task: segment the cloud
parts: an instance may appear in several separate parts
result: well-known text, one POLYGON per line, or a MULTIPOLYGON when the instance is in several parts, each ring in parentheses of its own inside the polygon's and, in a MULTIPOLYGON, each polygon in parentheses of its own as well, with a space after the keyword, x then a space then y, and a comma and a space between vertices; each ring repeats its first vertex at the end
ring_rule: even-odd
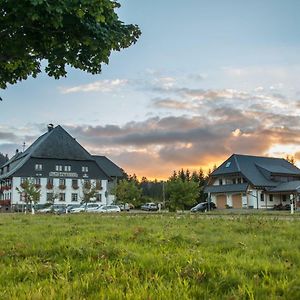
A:
MULTIPOLYGON (((190 85, 174 76, 168 76, 164 74, 153 73, 152 78, 143 78, 139 81, 135 81, 133 86, 150 95, 148 105, 151 110, 145 112, 146 118, 117 125, 113 123, 96 125, 84 124, 77 124, 61 125, 85 147, 93 154, 106 155, 130 173, 136 173, 140 176, 156 177, 160 178, 169 176, 174 169, 185 168, 196 169, 200 167, 207 168, 220 163, 233 153, 238 153, 258 155, 268 155, 273 153, 280 156, 284 151, 284 146, 289 145, 289 149, 297 149, 300 142, 300 104, 299 100, 284 92, 278 84, 276 89, 268 89, 269 85, 257 84, 249 89, 223 88, 216 89, 190 85)), ((103 90, 110 91, 128 82, 116 82, 114 86, 111 81, 101 81, 101 84, 82 85, 64 91, 68 93, 82 91, 103 90)), ((20 140, 19 136, 7 135, 5 142, 13 143, 20 140)), ((0 137, 2 132, 17 132, 17 130, 4 130, 0 129, 0 137)), ((33 138, 35 134, 27 135, 26 142, 33 138)), ((298 159, 300 154, 294 151, 298 159)))
POLYGON ((166 108, 178 110, 188 110, 193 109, 193 104, 186 101, 184 101, 168 98, 155 98, 151 101, 153 101, 152 105, 157 108, 166 108))
POLYGON ((158 166, 163 166, 169 173, 180 166, 192 168, 197 168, 219 162, 233 153, 243 153, 259 155, 266 154, 269 148, 275 143, 281 143, 289 141, 288 136, 293 136, 293 129, 268 129, 259 119, 253 120, 253 115, 248 113, 233 109, 229 110, 224 109, 215 113, 223 116, 212 121, 209 117, 199 116, 190 117, 184 116, 158 118, 160 117, 150 118, 141 122, 130 122, 121 126, 114 127, 112 134, 108 135, 106 126, 78 126, 69 128, 74 136, 93 153, 104 153, 109 156, 116 158, 121 165, 132 170, 136 167, 136 172, 146 176, 153 175, 156 171, 157 177, 166 175, 158 166), (136 154, 137 159, 135 163, 131 163, 136 154))
POLYGON ((76 93, 81 92, 98 92, 96 91, 103 92, 111 92, 115 90, 115 89, 123 86, 127 84, 129 80, 121 79, 116 79, 112 80, 102 80, 87 84, 72 87, 66 88, 68 87, 62 87, 60 91, 64 94, 76 93))
POLYGON ((15 141, 17 140, 17 136, 13 133, 9 132, 4 132, 0 131, 0 141, 15 141))

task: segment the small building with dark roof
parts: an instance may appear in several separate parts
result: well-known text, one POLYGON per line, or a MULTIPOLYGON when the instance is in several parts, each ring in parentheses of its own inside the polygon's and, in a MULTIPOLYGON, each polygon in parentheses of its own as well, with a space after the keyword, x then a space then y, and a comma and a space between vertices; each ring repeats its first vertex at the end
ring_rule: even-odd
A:
MULTIPOLYGON (((94 159, 98 165, 111 179, 108 183, 108 191, 110 192, 120 179, 124 178, 124 171, 118 166, 105 156, 92 155, 94 159)), ((110 202, 114 202, 115 200, 115 196, 110 193, 109 193, 108 197, 110 202)))
POLYGON ((233 154, 215 170, 211 174, 209 178, 208 183, 204 190, 209 195, 209 199, 216 204, 218 208, 232 207, 235 208, 272 208, 276 205, 284 205, 289 204, 291 194, 293 199, 297 199, 300 192, 300 169, 284 159, 278 158, 233 154))
POLYGON ((29 178, 40 190, 40 197, 39 204, 45 204, 55 197, 54 202, 64 204, 80 203, 83 198, 83 192, 84 186, 93 186, 97 187, 97 191, 96 200, 105 204, 110 204, 114 198, 110 193, 109 182, 113 181, 111 176, 119 176, 118 171, 119 167, 105 157, 100 160, 96 159, 86 150, 68 133, 60 126, 48 126, 48 131, 37 139, 32 145, 23 152, 18 152, 9 160, 0 167, 0 205, 10 205, 23 204, 24 200, 20 194, 16 189, 20 189, 25 181, 29 178))

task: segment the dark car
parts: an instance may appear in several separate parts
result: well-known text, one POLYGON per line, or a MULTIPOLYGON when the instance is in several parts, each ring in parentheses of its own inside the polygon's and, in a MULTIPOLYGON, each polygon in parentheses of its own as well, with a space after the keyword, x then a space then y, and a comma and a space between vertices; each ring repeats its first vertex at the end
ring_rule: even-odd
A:
POLYGON ((211 202, 210 203, 206 202, 201 202, 203 203, 200 203, 193 207, 190 211, 193 212, 207 212, 205 211, 216 209, 216 207, 215 203, 211 202))
POLYGON ((274 205, 273 209, 276 210, 291 210, 291 205, 289 204, 284 204, 286 205, 280 204, 276 205, 274 205))

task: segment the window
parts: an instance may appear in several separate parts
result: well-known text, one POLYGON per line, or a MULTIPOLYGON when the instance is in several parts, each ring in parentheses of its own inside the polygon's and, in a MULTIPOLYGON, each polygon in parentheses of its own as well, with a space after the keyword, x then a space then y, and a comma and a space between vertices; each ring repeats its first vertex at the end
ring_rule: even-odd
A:
POLYGON ((64 171, 69 172, 71 171, 71 166, 67 165, 69 166, 64 166, 64 171))
POLYGON ((74 189, 78 189, 78 180, 77 179, 73 179, 72 182, 72 188, 74 189))
POLYGON ((82 166, 82 172, 88 172, 88 167, 86 166, 82 166))
POLYGON ((41 179, 39 178, 35 178, 35 185, 41 185, 41 179))
POLYGON ((21 177, 21 184, 26 183, 24 182, 28 179, 25 177, 21 177))
POLYGON ((282 201, 285 202, 286 202, 287 198, 287 195, 282 195, 282 201))
POLYGON ((59 193, 59 201, 65 201, 65 193, 59 193))
POLYGON ((264 202, 264 194, 262 192, 260 195, 260 201, 264 202))
POLYGON ((227 162, 225 166, 226 168, 230 167, 231 163, 232 162, 227 162))
POLYGON ((47 193, 46 196, 46 201, 48 202, 52 202, 54 199, 54 193, 47 193))
POLYGON ((53 185, 53 178, 47 178, 47 184, 52 185, 53 185))
POLYGON ((65 186, 65 179, 59 179, 59 185, 62 186, 62 185, 65 186))
POLYGON ((42 164, 35 164, 35 170, 38 171, 42 171, 42 164))
POLYGON ((101 202, 102 200, 102 195, 98 193, 97 195, 96 193, 96 201, 101 202))
POLYGON ((62 171, 63 169, 61 165, 56 165, 55 170, 58 171, 62 171))
POLYGON ((269 201, 272 202, 273 200, 273 195, 271 193, 269 196, 269 201))
POLYGON ((219 179, 219 185, 222 185, 223 183, 222 179, 219 179))
POLYGON ((96 188, 97 190, 101 190, 102 188, 101 184, 101 180, 96 180, 96 188))
POLYGON ((242 178, 238 178, 237 181, 238 184, 241 184, 242 182, 242 178))
POLYGON ((72 202, 74 202, 78 201, 78 194, 76 193, 72 193, 71 197, 72 195, 72 202))

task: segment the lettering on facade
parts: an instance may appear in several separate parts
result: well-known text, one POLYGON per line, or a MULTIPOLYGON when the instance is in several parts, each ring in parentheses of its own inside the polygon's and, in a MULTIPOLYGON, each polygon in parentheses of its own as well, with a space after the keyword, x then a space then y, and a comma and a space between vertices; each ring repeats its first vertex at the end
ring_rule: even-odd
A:
POLYGON ((78 177, 78 173, 66 172, 49 172, 49 177, 71 177, 75 178, 78 177))

